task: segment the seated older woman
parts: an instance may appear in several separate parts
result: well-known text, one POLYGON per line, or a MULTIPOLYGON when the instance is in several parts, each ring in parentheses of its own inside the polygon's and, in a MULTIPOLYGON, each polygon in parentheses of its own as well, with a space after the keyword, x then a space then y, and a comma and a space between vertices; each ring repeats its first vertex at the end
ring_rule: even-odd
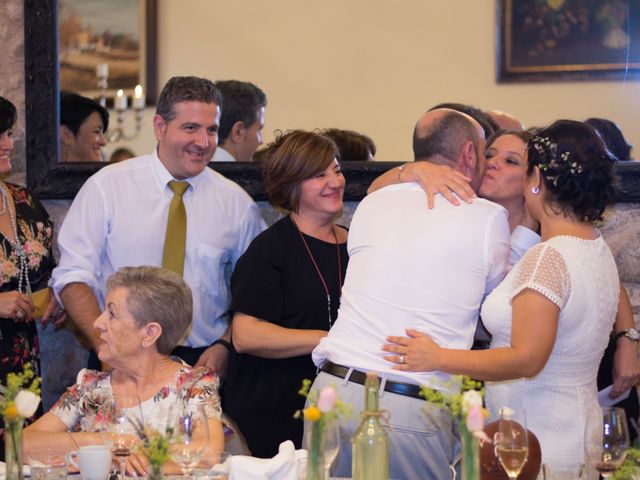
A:
MULTIPOLYGON (((84 445, 103 443, 102 434, 96 432, 107 430, 115 410, 125 409, 132 414, 141 415, 146 424, 165 425, 167 413, 181 401, 188 406, 202 404, 208 418, 209 444, 205 459, 224 449, 220 402, 218 394, 219 379, 212 371, 204 367, 194 368, 169 355, 190 324, 192 316, 192 293, 181 277, 170 271, 153 266, 124 267, 108 279, 105 311, 95 320, 94 326, 100 332, 99 359, 113 367, 110 371, 100 372, 84 369, 78 375, 77 383, 68 389, 49 412, 24 430, 24 448, 26 453, 43 445, 60 450, 61 454, 84 445)), ((147 473, 146 461, 133 454, 128 460, 127 468, 128 472, 147 473)))

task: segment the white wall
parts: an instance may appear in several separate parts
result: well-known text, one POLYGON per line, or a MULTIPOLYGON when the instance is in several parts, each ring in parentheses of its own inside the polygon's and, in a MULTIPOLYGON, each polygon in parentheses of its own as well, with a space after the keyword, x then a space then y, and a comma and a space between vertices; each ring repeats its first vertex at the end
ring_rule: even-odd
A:
MULTIPOLYGON (((495 42, 496 20, 494 0, 326 0, 319 2, 300 0, 159 0, 159 86, 173 75, 199 75, 214 79, 236 79, 253 81, 267 93, 269 103, 266 116, 265 141, 271 140, 274 129, 340 127, 362 131, 370 135, 378 145, 378 160, 411 160, 410 138, 415 119, 429 107, 444 100, 470 103, 485 109, 498 109, 514 113, 528 126, 547 124, 558 118, 584 119, 591 116, 610 118, 618 123, 630 142, 637 145, 640 158, 640 127, 633 116, 640 101, 640 83, 632 81, 537 83, 533 84, 497 84, 495 78, 495 42)), ((153 143, 152 130, 148 126, 139 144, 145 153, 153 143)))

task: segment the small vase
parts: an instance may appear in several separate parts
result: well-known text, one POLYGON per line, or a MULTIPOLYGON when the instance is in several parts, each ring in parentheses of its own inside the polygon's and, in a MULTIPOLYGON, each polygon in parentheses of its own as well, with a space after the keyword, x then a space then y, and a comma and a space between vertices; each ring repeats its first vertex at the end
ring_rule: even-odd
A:
POLYGON ((303 441, 304 447, 308 452, 305 479, 308 480, 325 480, 324 444, 324 433, 325 421, 322 419, 314 422, 306 421, 305 436, 303 441))
POLYGON ((479 438, 474 435, 468 429, 463 427, 461 433, 461 456, 461 480, 480 480, 480 461, 479 456, 480 449, 479 442, 479 438))
POLYGON ((163 478, 163 465, 161 464, 153 463, 150 465, 151 469, 151 470, 148 477, 148 480, 162 480, 163 478))
POLYGON ((5 420, 5 433, 4 431, 5 449, 6 475, 5 480, 23 480, 23 466, 22 443, 22 435, 24 419, 20 418, 15 418, 11 420, 5 420))

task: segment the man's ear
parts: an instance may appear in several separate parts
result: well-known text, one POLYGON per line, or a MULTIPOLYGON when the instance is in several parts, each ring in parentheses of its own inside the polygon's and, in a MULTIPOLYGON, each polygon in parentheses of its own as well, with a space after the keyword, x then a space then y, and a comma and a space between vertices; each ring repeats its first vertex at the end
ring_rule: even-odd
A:
POLYGON ((473 179, 476 166, 478 160, 476 156, 476 151, 474 147, 473 142, 467 140, 463 145, 460 159, 463 173, 469 177, 473 179))
POLYGON ((232 126, 228 138, 233 143, 238 143, 244 139, 245 133, 246 128, 244 122, 240 121, 236 121, 232 126))
POLYGON ((159 114, 155 114, 153 118, 153 124, 154 132, 156 140, 160 141, 162 137, 163 137, 167 127, 167 123, 159 114))
POLYGON ((142 339, 142 345, 145 349, 149 347, 156 343, 158 339, 161 335, 163 331, 162 327, 159 323, 155 322, 151 322, 144 326, 144 335, 142 339))
POLYGON ((60 128, 60 138, 62 143, 67 146, 71 145, 74 141, 75 137, 72 131, 65 125, 61 125, 60 128))

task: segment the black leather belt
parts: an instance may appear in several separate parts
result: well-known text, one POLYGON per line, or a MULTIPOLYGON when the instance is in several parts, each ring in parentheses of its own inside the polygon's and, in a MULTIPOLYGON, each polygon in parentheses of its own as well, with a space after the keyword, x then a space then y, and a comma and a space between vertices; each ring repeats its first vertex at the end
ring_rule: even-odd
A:
MULTIPOLYGON (((421 399, 425 399, 419 395, 421 388, 417 385, 400 382, 391 381, 387 380, 384 387, 385 391, 401 395, 421 399)), ((346 377, 350 369, 344 366, 338 365, 331 362, 326 362, 322 365, 321 370, 329 374, 342 378, 346 377)), ((353 369, 348 379, 348 380, 361 385, 364 385, 366 377, 365 372, 353 369)))

